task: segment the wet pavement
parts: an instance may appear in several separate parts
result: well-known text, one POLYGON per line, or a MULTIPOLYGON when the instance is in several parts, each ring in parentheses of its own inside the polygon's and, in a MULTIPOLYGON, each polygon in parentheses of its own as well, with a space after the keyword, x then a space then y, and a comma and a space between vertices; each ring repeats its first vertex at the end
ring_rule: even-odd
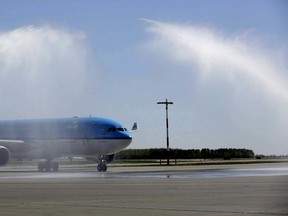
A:
POLYGON ((288 215, 288 163, 275 164, 247 165, 204 166, 198 167, 192 166, 150 167, 111 167, 107 173, 97 173, 95 167, 62 167, 58 173, 38 173, 35 167, 0 167, 0 214, 9 216, 24 215, 34 216, 39 215, 67 215, 71 216, 88 215, 134 216, 163 215, 167 216, 184 215, 206 216, 279 215, 288 215))

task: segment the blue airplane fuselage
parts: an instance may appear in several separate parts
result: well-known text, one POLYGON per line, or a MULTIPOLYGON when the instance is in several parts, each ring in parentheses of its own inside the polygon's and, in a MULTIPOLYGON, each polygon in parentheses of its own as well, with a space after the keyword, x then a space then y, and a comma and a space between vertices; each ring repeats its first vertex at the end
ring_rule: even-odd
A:
POLYGON ((32 140, 39 139, 43 140, 56 139, 121 139, 131 139, 131 135, 118 123, 114 121, 108 119, 102 118, 80 118, 75 118, 44 119, 26 120, 16 120, 0 121, 0 139, 15 140, 32 140))
MULTIPOLYGON (((23 120, 14 120, 0 121, 0 163, 1 161, 1 150, 3 153, 3 158, 7 154, 14 158, 23 159, 27 158, 30 159, 43 158, 49 160, 57 157, 70 156, 77 156, 89 158, 96 157, 103 155, 112 155, 126 148, 131 143, 132 138, 129 132, 119 123, 109 119, 92 117, 82 118, 74 118, 45 119, 23 120)), ((3 166, 6 161, 3 160, 3 166)))

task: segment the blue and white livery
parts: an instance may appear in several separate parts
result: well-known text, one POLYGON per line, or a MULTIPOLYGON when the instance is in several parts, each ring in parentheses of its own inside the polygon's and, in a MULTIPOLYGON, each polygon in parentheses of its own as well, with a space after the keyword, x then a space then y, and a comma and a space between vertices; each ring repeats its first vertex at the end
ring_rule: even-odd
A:
POLYGON ((0 166, 6 165, 11 157, 19 159, 46 159, 38 163, 38 171, 58 171, 59 166, 57 162, 52 160, 55 158, 70 156, 77 156, 84 157, 90 160, 99 161, 97 168, 98 171, 107 171, 107 163, 112 162, 116 153, 126 148, 132 141, 132 137, 129 132, 138 131, 136 122, 133 126, 133 130, 129 131, 119 123, 110 119, 91 117, 84 118, 77 117, 73 118, 45 119, 23 120, 14 120, 0 121, 0 166))

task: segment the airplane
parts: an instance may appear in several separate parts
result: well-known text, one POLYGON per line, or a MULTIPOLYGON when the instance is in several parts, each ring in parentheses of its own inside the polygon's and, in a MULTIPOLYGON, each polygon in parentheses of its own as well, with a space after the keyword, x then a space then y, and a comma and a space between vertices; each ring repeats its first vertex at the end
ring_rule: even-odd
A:
POLYGON ((20 160, 25 159, 45 159, 38 163, 38 171, 43 172, 58 171, 60 165, 53 159, 63 157, 82 157, 99 163, 96 169, 100 172, 107 171, 107 164, 112 162, 115 158, 116 153, 126 148, 132 141, 131 132, 139 131, 136 121, 134 124, 131 131, 129 131, 116 121, 104 118, 94 117, 74 117, 72 118, 16 120, 0 120, 0 166, 5 166, 8 162, 10 158, 15 158, 20 160))

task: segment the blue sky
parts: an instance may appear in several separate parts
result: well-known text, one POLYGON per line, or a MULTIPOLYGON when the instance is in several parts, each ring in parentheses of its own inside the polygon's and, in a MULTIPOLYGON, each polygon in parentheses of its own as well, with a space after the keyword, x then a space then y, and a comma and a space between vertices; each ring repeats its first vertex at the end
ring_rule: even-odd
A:
POLYGON ((13 1, 0 1, 0 99, 2 103, 0 110, 0 119, 62 117, 91 115, 112 118, 130 127, 137 120, 142 132, 136 133, 131 148, 157 148, 166 146, 165 129, 165 108, 155 104, 167 98, 175 103, 170 108, 170 136, 172 148, 252 148, 256 153, 273 154, 288 154, 288 112, 288 77, 287 73, 288 65, 286 61, 288 53, 288 3, 284 1, 247 0, 235 1, 190 0, 170 1, 39 1, 13 1))

